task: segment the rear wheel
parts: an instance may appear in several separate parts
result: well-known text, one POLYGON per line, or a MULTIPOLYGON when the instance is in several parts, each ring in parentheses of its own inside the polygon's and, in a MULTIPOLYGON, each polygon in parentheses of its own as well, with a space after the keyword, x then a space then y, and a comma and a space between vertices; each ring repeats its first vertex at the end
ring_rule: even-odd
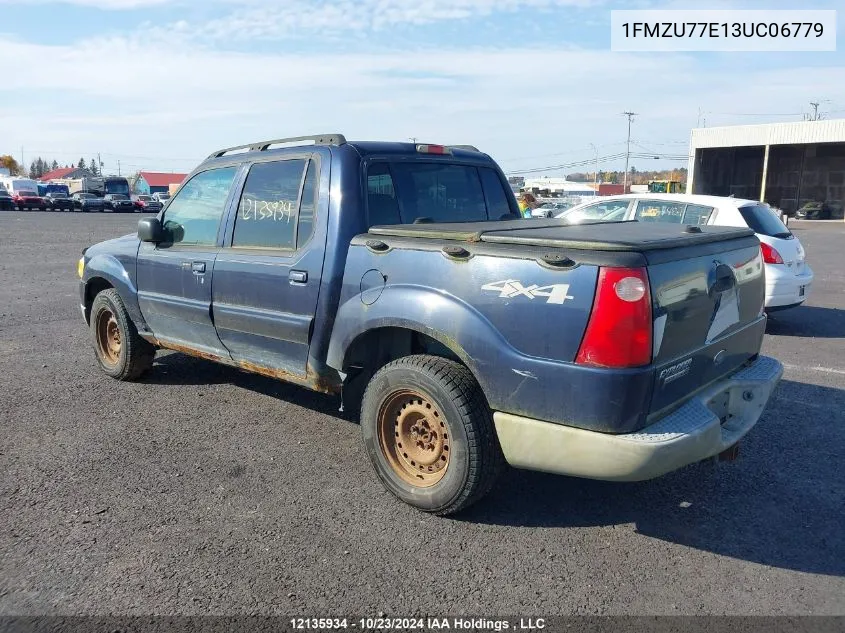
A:
POLYGON ((435 356, 409 356, 390 363, 377 372, 366 389, 361 407, 361 428, 366 449, 376 471, 386 488, 401 500, 423 511, 444 515, 460 511, 483 497, 493 485, 504 462, 493 425, 492 416, 481 389, 467 368, 456 362, 435 356))
POLYGON ((139 335, 117 291, 113 289, 107 289, 97 295, 92 305, 90 319, 90 325, 97 360, 102 370, 108 375, 119 380, 130 380, 137 379, 151 367, 155 353, 155 347, 139 335))

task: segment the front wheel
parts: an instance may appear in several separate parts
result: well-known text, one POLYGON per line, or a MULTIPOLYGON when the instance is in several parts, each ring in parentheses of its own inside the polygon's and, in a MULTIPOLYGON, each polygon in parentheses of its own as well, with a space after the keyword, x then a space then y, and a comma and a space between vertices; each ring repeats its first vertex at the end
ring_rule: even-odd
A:
POLYGON ((504 462, 493 424, 492 415, 479 385, 466 367, 454 361, 438 357, 420 355, 405 357, 390 363, 377 372, 366 389, 361 406, 361 426, 364 443, 377 474, 387 489, 403 501, 423 511, 441 515, 456 513, 476 502, 492 488, 504 462))
POLYGON ((126 309, 120 296, 115 289, 107 289, 97 295, 92 305, 90 319, 90 325, 97 361, 104 373, 118 380, 131 380, 139 378, 151 367, 155 353, 155 347, 140 336, 126 309))

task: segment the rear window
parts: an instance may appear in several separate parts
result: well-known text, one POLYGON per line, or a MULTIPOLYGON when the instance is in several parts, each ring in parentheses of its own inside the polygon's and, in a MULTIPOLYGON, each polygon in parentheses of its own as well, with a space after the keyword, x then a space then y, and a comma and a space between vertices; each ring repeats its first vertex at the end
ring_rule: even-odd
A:
POLYGON ((513 214, 503 186, 496 172, 489 169, 457 164, 415 161, 389 163, 377 162, 370 165, 367 175, 369 225, 405 223, 409 224, 421 219, 433 222, 464 222, 496 220, 513 214))
POLYGON ((740 207, 739 211, 747 225, 756 233, 768 236, 781 238, 791 236, 791 232, 767 205, 750 205, 748 206, 740 207))

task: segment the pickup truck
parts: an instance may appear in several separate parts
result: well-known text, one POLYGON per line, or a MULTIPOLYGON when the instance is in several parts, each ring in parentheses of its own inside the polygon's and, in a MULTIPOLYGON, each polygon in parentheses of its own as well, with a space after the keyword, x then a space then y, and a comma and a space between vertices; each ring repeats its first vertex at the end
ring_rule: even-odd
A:
POLYGON ((617 482, 650 479, 698 461, 733 454, 738 441, 756 424, 783 371, 779 362, 759 354, 766 322, 763 306, 765 283, 760 243, 749 229, 621 222, 569 225, 561 219, 523 220, 504 174, 489 156, 469 146, 347 141, 341 134, 259 142, 214 152, 189 176, 159 215, 140 220, 137 233, 90 246, 78 264, 81 312, 90 330, 97 361, 104 373, 118 380, 138 379, 151 368, 157 349, 175 350, 331 394, 359 412, 363 443, 377 475, 394 495, 419 509, 443 515, 459 511, 488 493, 503 465, 617 482))

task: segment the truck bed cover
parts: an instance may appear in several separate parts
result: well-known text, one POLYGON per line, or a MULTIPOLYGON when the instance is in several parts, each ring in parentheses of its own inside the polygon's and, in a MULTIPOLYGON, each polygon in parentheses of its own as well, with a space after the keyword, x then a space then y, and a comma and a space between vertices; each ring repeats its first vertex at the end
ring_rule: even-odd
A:
POLYGON ((607 251, 633 251, 637 252, 654 251, 748 237, 755 235, 750 229, 733 227, 691 227, 681 224, 626 222, 600 223, 572 225, 563 220, 554 219, 543 221, 517 219, 512 220, 478 223, 435 223, 406 225, 374 226, 369 231, 370 235, 435 239, 471 242, 478 242, 607 251))

